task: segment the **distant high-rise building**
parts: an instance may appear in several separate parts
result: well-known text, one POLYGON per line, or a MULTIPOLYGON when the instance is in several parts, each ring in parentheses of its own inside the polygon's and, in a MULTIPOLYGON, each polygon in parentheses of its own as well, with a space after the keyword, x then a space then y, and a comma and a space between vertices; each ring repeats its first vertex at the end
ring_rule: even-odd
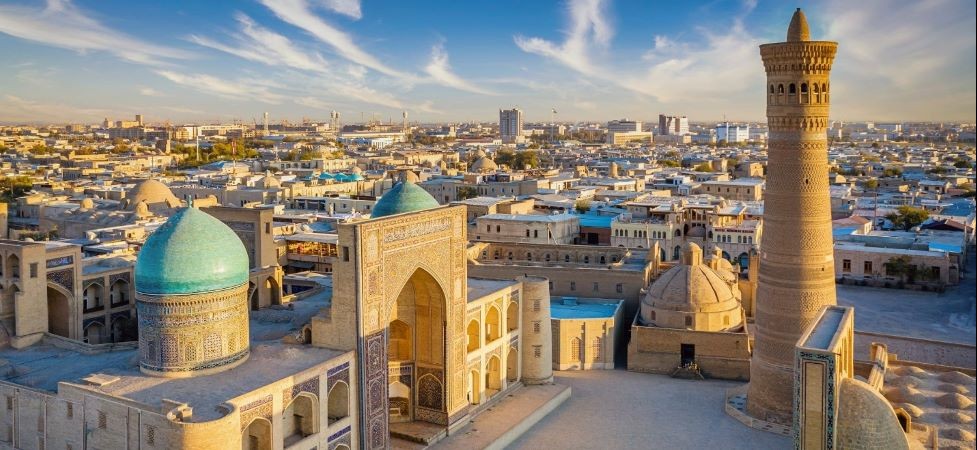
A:
POLYGON ((681 136, 689 134, 689 127, 688 118, 685 116, 667 116, 663 114, 659 114, 659 135, 677 135, 681 136))
POLYGON ((521 142, 523 138, 523 111, 517 108, 507 110, 499 109, 499 129, 501 140, 505 143, 514 143, 521 142))
POLYGON ((748 141, 750 136, 749 125, 736 125, 726 122, 716 126, 716 139, 720 142, 724 141, 727 143, 739 143, 748 141))
POLYGON ((142 114, 136 114, 135 117, 135 121, 137 124, 137 126, 144 126, 144 119, 142 114))
MULTIPOLYGON (((803 13, 798 8, 789 25, 786 42, 760 45, 760 50, 767 76, 767 118, 769 138, 762 244, 756 305, 755 339, 746 409, 750 415, 765 421, 792 424, 795 380, 795 344, 815 319, 823 306, 836 304, 831 213, 828 179, 827 136, 830 91, 829 76, 838 43, 810 40, 809 29, 803 13)), ((816 417, 820 420, 821 411, 807 410, 807 418, 816 417)))
POLYGON ((633 121, 626 118, 624 119, 609 121, 607 124, 607 129, 608 133, 623 133, 642 132, 642 121, 633 121))

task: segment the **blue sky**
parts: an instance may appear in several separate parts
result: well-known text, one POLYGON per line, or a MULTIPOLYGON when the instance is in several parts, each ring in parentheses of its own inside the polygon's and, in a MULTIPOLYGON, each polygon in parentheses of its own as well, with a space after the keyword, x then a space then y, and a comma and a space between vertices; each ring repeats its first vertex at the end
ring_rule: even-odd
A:
POLYGON ((832 118, 847 120, 974 120, 977 105, 975 57, 977 22, 974 2, 959 0, 829 0, 788 2, 747 0, 706 2, 579 0, 553 2, 504 0, 474 1, 270 0, 150 2, 107 0, 0 0, 0 54, 5 56, 0 78, 0 122, 88 122, 143 113, 149 121, 200 122, 258 119, 267 110, 272 119, 327 118, 331 109, 341 112, 344 123, 358 122, 361 117, 396 118, 406 109, 412 120, 435 122, 493 120, 499 107, 521 106, 529 120, 549 120, 551 107, 558 111, 557 120, 604 120, 622 117, 652 120, 660 113, 687 114, 691 120, 762 120, 764 75, 756 45, 783 40, 794 7, 806 10, 814 38, 840 42, 832 78, 832 118))

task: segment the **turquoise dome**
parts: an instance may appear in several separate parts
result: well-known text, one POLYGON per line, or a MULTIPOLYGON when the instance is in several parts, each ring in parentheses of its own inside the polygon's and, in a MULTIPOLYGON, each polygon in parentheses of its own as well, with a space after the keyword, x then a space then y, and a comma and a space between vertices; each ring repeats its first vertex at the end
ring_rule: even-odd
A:
POLYGON ((371 213, 371 218, 375 218, 433 208, 440 206, 438 202, 426 191, 422 188, 411 182, 402 181, 397 184, 389 191, 383 195, 374 207, 371 213))
POLYGON ((139 253, 135 267, 136 290, 141 293, 160 295, 173 295, 209 292, 238 286, 249 281, 249 259, 246 249, 236 234, 226 225, 212 216, 191 206, 181 210, 171 217, 148 238, 139 253))

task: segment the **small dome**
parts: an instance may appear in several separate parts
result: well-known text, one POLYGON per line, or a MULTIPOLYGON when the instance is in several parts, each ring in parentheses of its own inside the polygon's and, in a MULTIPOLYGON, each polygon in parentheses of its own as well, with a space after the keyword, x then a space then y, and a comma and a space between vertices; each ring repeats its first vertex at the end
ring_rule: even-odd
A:
POLYGON ((360 168, 361 167, 355 166, 351 169, 351 173, 356 174, 360 174, 364 171, 360 168))
POLYGON ((693 243, 689 243, 683 254, 682 263, 671 268, 660 276, 649 288, 647 293, 641 302, 640 315, 644 323, 666 328, 691 329, 702 331, 718 331, 736 329, 742 326, 742 309, 740 301, 741 295, 734 282, 727 281, 722 275, 708 265, 703 264, 701 248, 693 243))
POLYGON ((909 449, 908 441, 891 405, 878 391, 862 381, 852 378, 846 378, 841 381, 839 390, 840 404, 837 420, 838 448, 909 449))
POLYGON ((134 209, 141 201, 145 201, 147 205, 164 204, 169 207, 174 207, 179 206, 180 202, 174 195, 168 186, 154 179, 149 179, 140 183, 128 192, 126 196, 126 209, 134 209))
POLYGON ((497 170, 498 168, 497 164, 491 159, 486 156, 481 157, 473 163, 470 169, 471 172, 488 172, 497 170))
POLYGON ((426 191, 412 182, 408 181, 401 181, 381 197, 374 207, 371 213, 371 218, 375 218, 439 207, 438 202, 426 191))
POLYGON ((94 208, 94 201, 90 198, 85 198, 81 201, 80 205, 81 209, 90 209, 94 208))
POLYGON ((171 217, 148 238, 138 256, 135 268, 136 290, 142 293, 160 295, 203 293, 238 286, 249 281, 249 259, 246 249, 236 234, 226 225, 212 216, 193 207, 189 207, 181 210, 171 217))

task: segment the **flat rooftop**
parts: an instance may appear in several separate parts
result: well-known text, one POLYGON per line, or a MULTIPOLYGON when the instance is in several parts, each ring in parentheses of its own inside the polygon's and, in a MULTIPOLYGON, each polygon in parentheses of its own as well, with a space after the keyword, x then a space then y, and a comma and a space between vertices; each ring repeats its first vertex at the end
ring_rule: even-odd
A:
POLYGON ((574 300, 563 297, 552 297, 550 305, 551 317, 555 319, 599 319, 613 317, 621 302, 614 302, 608 301, 582 303, 578 300, 574 300))
POLYGON ((822 350, 828 350, 833 338, 837 333, 845 314, 851 308, 835 306, 829 306, 820 316, 803 343, 803 347, 822 350))
POLYGON ((325 291, 293 303, 293 309, 279 308, 251 312, 251 357, 240 366, 212 375, 181 379, 152 377, 142 374, 138 367, 138 349, 132 348, 89 355, 47 344, 40 344, 19 350, 8 348, 0 349, 0 379, 35 389, 56 392, 60 381, 87 386, 93 390, 146 405, 147 409, 159 410, 163 399, 186 403, 193 408, 193 421, 199 422, 217 419, 225 414, 217 407, 222 403, 340 356, 346 352, 304 345, 291 345, 280 342, 283 336, 295 333, 328 303, 325 291), (118 379, 102 386, 89 385, 83 379, 96 374, 118 379))
POLYGON ((475 278, 468 278, 467 283, 467 302, 471 302, 479 299, 498 291, 517 284, 518 282, 514 280, 498 280, 475 278))

